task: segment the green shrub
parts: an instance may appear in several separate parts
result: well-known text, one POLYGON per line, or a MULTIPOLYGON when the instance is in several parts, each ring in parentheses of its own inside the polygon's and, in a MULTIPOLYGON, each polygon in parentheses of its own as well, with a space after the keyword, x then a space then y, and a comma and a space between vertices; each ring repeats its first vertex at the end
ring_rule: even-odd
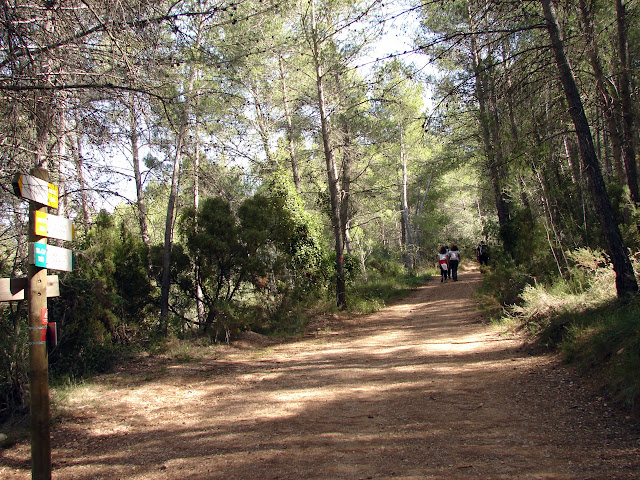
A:
POLYGON ((404 274, 404 267, 401 263, 396 260, 390 258, 378 257, 374 257, 369 259, 367 263, 368 270, 376 273, 383 276, 387 276, 398 277, 404 274))
POLYGON ((484 275, 483 285, 478 291, 479 296, 488 296, 493 297, 501 306, 516 305, 522 303, 522 294, 526 286, 534 284, 535 280, 526 270, 516 264, 510 256, 502 254, 498 254, 491 257, 491 262, 489 267, 483 267, 484 275))
POLYGON ((26 392, 28 388, 28 338, 26 326, 27 322, 26 313, 27 309, 25 304, 18 310, 9 308, 9 304, 4 304, 0 310, 0 424, 8 417, 17 413, 22 413, 27 410, 26 397, 26 392))

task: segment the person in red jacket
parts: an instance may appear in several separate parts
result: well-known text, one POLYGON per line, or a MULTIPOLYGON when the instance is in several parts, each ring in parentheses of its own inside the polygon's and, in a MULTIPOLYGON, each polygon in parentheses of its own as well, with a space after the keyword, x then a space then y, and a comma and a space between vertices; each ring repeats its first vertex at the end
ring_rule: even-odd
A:
POLYGON ((444 245, 440 249, 438 257, 438 262, 440 270, 441 276, 441 282, 445 282, 447 279, 449 265, 449 257, 447 253, 447 249, 444 245))

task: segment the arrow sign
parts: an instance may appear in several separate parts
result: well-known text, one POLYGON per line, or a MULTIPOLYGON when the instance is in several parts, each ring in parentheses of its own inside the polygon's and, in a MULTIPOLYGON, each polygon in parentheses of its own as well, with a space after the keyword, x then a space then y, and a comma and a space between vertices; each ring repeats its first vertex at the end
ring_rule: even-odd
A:
POLYGON ((36 235, 68 241, 72 240, 75 234, 75 230, 71 221, 63 217, 49 214, 39 211, 35 211, 35 216, 33 224, 35 225, 35 233, 36 235))
POLYGON ((52 208, 58 208, 58 186, 52 184, 33 176, 24 174, 15 174, 12 184, 15 194, 18 196, 52 208))
MULTIPOLYGON (((0 279, 0 301, 19 301, 25 299, 25 291, 28 287, 27 277, 18 277, 16 278, 4 278, 0 279)), ((59 286, 59 280, 57 275, 47 275, 47 282, 46 293, 47 297, 56 297, 60 295, 59 286)))
POLYGON ((29 263, 38 267, 56 270, 69 271, 73 270, 73 254, 71 250, 40 243, 36 242, 29 242, 29 263))

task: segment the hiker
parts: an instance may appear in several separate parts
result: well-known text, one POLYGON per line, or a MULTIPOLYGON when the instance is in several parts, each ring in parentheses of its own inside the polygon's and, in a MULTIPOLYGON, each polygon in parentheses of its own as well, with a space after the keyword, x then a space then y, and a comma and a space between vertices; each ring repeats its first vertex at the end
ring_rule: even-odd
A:
MULTIPOLYGON (((447 279, 450 279, 451 277, 451 267, 450 262, 448 262, 448 267, 449 267, 447 271, 447 279)), ((447 258, 449 260, 450 258, 450 250, 448 246, 445 246, 447 258)))
POLYGON ((445 282, 447 279, 448 269, 448 265, 449 259, 447 253, 447 247, 443 246, 440 249, 438 257, 438 262, 441 274, 441 282, 445 282))
POLYGON ((458 277, 457 275, 460 258, 460 252, 456 244, 453 244, 449 251, 449 271, 453 280, 453 281, 457 281, 458 277))
POLYGON ((481 266, 483 265, 488 266, 489 255, 488 252, 488 248, 484 241, 481 241, 476 250, 477 255, 477 259, 478 261, 481 266))

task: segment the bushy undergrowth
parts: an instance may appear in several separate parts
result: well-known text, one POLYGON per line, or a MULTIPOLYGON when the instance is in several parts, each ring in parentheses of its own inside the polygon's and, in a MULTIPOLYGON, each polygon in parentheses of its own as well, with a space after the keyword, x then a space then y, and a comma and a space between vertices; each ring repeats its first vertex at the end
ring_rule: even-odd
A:
MULTIPOLYGON (((276 336, 294 336, 303 332, 310 319, 330 312, 335 314, 337 310, 335 303, 335 291, 333 287, 320 294, 293 301, 285 301, 275 310, 270 312, 258 306, 247 310, 245 314, 245 328, 264 334, 276 336)), ((374 312, 383 307, 390 301, 405 295, 425 282, 430 274, 405 272, 401 267, 393 276, 386 268, 384 274, 375 269, 370 269, 366 276, 361 272, 353 273, 348 280, 347 295, 348 313, 366 314, 374 312)))
POLYGON ((613 302, 597 309, 588 311, 576 316, 567 322, 567 332, 559 345, 567 361, 573 363, 585 374, 595 373, 614 399, 626 405, 636 416, 640 416, 640 302, 636 299, 630 303, 613 302))
POLYGON ((522 302, 522 295, 529 285, 533 285, 536 281, 528 272, 517 266, 511 258, 505 255, 501 255, 491 259, 490 267, 481 267, 484 274, 484 280, 476 295, 479 297, 485 313, 490 319, 497 319, 501 317, 505 306, 518 304, 522 302))
POLYGON ((530 283, 525 286, 519 296, 519 301, 505 308, 502 320, 526 331, 540 346, 561 351, 565 361, 574 365, 584 375, 596 379, 605 394, 624 405, 636 415, 640 415, 640 298, 620 300, 616 297, 615 276, 611 264, 602 252, 579 249, 568 256, 571 265, 565 276, 548 283, 530 283))

